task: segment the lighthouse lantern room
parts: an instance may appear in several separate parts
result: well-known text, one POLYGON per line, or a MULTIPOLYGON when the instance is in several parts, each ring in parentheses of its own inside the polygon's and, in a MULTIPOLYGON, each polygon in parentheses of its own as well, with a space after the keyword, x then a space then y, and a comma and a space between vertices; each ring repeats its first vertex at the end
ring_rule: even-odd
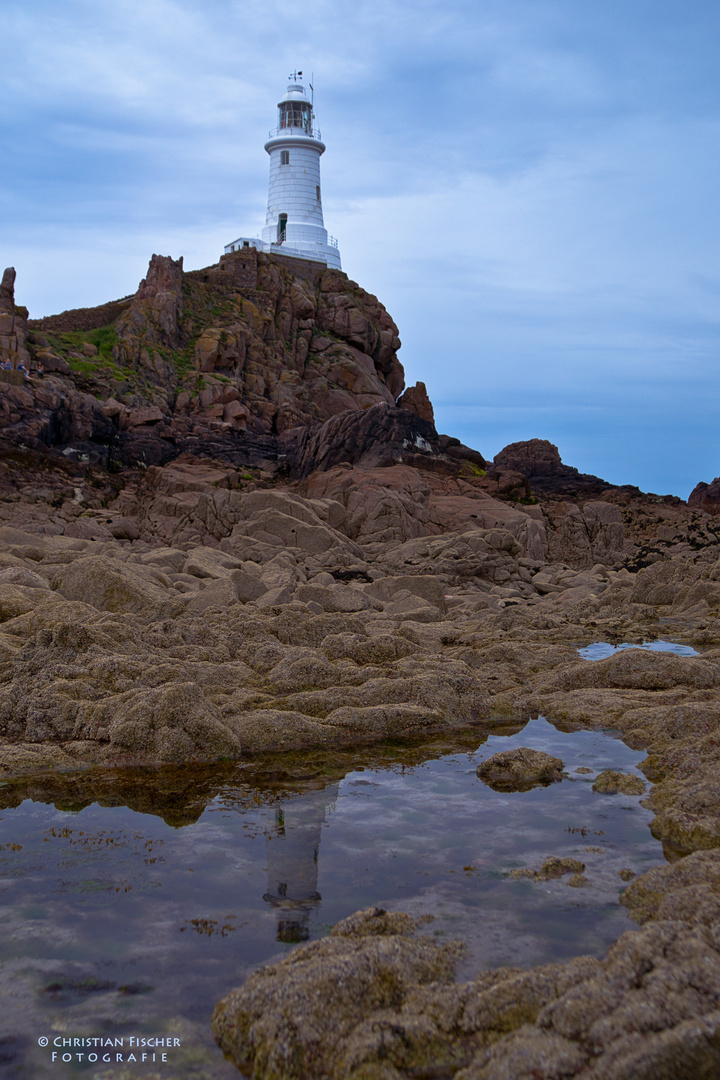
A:
POLYGON ((266 219, 261 238, 240 238, 225 247, 225 252, 230 253, 245 247, 254 247, 271 253, 322 262, 333 268, 342 269, 337 242, 324 228, 320 173, 320 158, 326 148, 319 131, 314 125, 315 118, 312 98, 308 96, 302 80, 302 71, 291 74, 286 92, 278 104, 277 127, 270 132, 265 148, 270 157, 269 187, 266 219))

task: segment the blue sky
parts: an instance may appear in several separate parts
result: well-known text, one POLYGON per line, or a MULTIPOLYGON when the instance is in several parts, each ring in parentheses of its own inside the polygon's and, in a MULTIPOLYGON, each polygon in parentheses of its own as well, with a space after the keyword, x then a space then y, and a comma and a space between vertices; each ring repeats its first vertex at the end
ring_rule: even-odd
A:
POLYGON ((439 427, 491 456, 509 442, 538 436, 557 443, 564 461, 617 482, 686 497, 695 483, 720 475, 718 424, 719 345, 720 9, 714 0, 444 0, 317 0, 310 6, 282 0, 95 0, 4 0, 0 103, 3 167, 0 171, 0 264, 17 267, 17 299, 37 316, 133 293, 153 252, 184 256, 187 269, 212 264, 236 235, 257 233, 264 222, 268 159, 262 147, 290 70, 314 71, 318 120, 328 147, 322 163, 325 225, 338 238, 345 271, 382 300, 400 327, 407 380, 427 382, 439 427))

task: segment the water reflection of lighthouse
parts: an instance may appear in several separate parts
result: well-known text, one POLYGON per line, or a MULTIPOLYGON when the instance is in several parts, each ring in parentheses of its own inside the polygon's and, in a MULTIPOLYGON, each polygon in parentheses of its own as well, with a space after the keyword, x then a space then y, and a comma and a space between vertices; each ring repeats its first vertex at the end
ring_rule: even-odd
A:
POLYGON ((278 910, 277 940, 288 942, 297 942, 308 939, 311 914, 318 908, 322 898, 317 889, 319 849, 322 828, 325 823, 327 811, 333 809, 338 793, 338 784, 326 786, 320 790, 310 791, 276 805, 266 813, 268 889, 262 898, 278 910))

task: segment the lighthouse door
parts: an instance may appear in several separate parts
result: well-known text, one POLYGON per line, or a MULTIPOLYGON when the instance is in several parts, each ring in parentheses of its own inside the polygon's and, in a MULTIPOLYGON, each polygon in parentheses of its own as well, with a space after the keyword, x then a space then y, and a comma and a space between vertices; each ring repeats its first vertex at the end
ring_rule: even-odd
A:
POLYGON ((277 238, 277 243, 282 243, 286 238, 286 229, 288 218, 288 214, 280 214, 278 219, 277 238))

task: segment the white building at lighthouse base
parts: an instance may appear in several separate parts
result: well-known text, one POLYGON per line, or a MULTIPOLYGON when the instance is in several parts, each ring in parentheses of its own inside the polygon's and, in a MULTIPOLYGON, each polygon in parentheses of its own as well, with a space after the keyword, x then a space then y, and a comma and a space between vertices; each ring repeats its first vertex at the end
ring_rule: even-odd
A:
POLYGON ((240 237, 224 247, 224 253, 229 254, 247 248, 254 248, 265 253, 316 261, 338 270, 342 269, 337 239, 326 233, 326 241, 305 239, 295 242, 290 239, 280 242, 268 242, 258 237, 240 237))

